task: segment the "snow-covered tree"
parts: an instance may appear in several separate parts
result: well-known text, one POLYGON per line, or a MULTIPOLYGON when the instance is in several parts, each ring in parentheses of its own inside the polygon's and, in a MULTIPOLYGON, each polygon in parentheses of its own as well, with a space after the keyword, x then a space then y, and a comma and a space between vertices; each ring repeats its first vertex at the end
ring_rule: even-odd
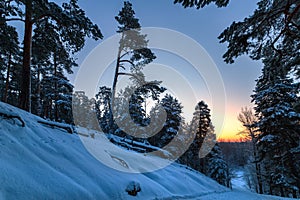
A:
POLYGON ((252 97, 256 105, 255 109, 258 120, 255 125, 260 133, 258 137, 258 141, 257 145, 259 156, 259 160, 264 168, 265 185, 269 186, 263 190, 268 193, 283 196, 293 195, 293 197, 297 197, 297 193, 299 196, 300 179, 299 174, 300 164, 299 159, 300 129, 300 114, 295 111, 293 105, 297 100, 297 95, 299 91, 299 85, 294 83, 292 79, 287 77, 287 72, 280 70, 272 65, 263 69, 263 74, 257 82, 255 93, 252 97))
POLYGON ((229 170, 227 164, 224 159, 221 150, 216 141, 216 135, 210 117, 210 110, 207 105, 204 101, 200 101, 196 106, 193 118, 190 126, 186 129, 187 133, 184 137, 186 141, 190 145, 187 151, 179 158, 178 162, 186 165, 191 167, 196 170, 212 178, 221 184, 227 187, 230 187, 230 181, 229 170))
POLYGON ((157 134, 152 137, 149 138, 149 142, 153 145, 161 148, 168 144, 174 137, 178 133, 180 126, 181 123, 183 119, 181 115, 182 111, 182 106, 180 102, 175 98, 172 96, 168 94, 166 94, 162 100, 161 99, 160 104, 166 112, 167 116, 162 129, 157 134))
POLYGON ((130 139, 143 142, 146 141, 145 138, 148 138, 149 133, 154 131, 149 128, 150 120, 151 120, 149 116, 146 112, 147 107, 146 103, 148 99, 158 103, 160 94, 165 91, 164 87, 160 86, 161 82, 155 81, 145 82, 145 84, 139 87, 139 84, 133 79, 133 85, 127 87, 119 93, 117 98, 115 100, 115 106, 113 109, 115 110, 114 117, 115 120, 118 119, 118 129, 113 133, 123 137, 130 138, 130 139))
POLYGON ((32 40, 32 76, 31 80, 32 84, 32 96, 31 111, 35 114, 42 116, 45 116, 56 121, 62 121, 70 123, 72 122, 71 111, 71 107, 73 86, 69 82, 64 73, 73 74, 72 68, 77 66, 71 52, 60 37, 55 24, 46 18, 36 23, 32 40), (43 105, 47 105, 48 113, 43 113, 45 106, 43 105), (46 86, 41 84, 48 84, 46 86))
POLYGON ((2 101, 7 102, 14 105, 13 102, 7 100, 11 97, 11 84, 10 84, 13 77, 12 76, 12 72, 16 70, 16 65, 18 65, 18 58, 20 55, 20 51, 18 38, 18 34, 15 28, 11 26, 6 23, 2 24, 0 22, 0 39, 1 43, 0 48, 0 92, 1 90, 0 98, 2 101))
POLYGON ((73 95, 72 108, 74 120, 75 125, 76 125, 90 129, 98 130, 99 128, 99 122, 97 117, 98 113, 97 108, 97 100, 93 99, 89 99, 89 97, 85 95, 85 91, 76 91, 73 95))
POLYGON ((231 187, 230 179, 229 170, 228 166, 224 159, 222 152, 218 144, 216 144, 212 149, 208 155, 204 158, 206 164, 205 169, 206 167, 205 174, 215 180, 219 183, 227 187, 231 187))
POLYGON ((97 119, 99 120, 99 124, 101 128, 104 133, 109 133, 110 129, 113 129, 113 127, 110 127, 110 115, 111 107, 110 109, 111 101, 111 97, 112 95, 111 90, 112 89, 105 86, 101 86, 99 89, 99 91, 96 95, 95 107, 97 115, 97 119))

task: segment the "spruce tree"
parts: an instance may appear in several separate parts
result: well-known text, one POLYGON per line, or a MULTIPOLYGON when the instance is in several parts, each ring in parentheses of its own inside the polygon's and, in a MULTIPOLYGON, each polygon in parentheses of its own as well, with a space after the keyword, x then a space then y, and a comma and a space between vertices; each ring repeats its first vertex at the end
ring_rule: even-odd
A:
POLYGON ((228 166, 224 159, 221 149, 217 143, 212 149, 208 155, 204 158, 206 164, 205 167, 205 174, 218 182, 218 183, 227 187, 231 187, 230 179, 229 170, 228 166))
POLYGON ((272 65, 263 69, 263 74, 257 82, 255 93, 252 97, 256 105, 255 109, 258 120, 255 125, 260 133, 258 137, 258 141, 257 145, 259 156, 259 160, 264 168, 263 171, 265 178, 265 185, 267 185, 264 192, 267 193, 283 196, 287 196, 291 194, 296 198, 299 194, 299 186, 300 181, 299 176, 299 155, 300 127, 299 123, 300 119, 300 114, 295 111, 293 105, 297 100, 297 94, 299 90, 299 84, 295 84, 291 78, 288 78, 286 72, 280 71, 277 67, 272 65))

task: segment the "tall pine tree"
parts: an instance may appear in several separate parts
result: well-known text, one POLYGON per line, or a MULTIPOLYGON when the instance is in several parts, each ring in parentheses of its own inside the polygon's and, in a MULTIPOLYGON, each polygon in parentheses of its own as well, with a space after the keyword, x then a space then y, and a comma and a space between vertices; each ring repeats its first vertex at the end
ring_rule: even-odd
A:
MULTIPOLYGON (((138 81, 140 81, 140 85, 144 84, 139 77, 139 73, 143 66, 151 62, 156 58, 154 54, 147 46, 148 41, 146 40, 146 36, 140 33, 141 26, 139 22, 139 19, 135 17, 135 13, 130 2, 125 1, 123 7, 119 13, 115 18, 119 24, 117 32, 121 34, 121 38, 119 42, 119 47, 116 62, 115 73, 113 78, 111 107, 113 108, 116 94, 116 89, 119 76, 124 75, 129 76, 134 78, 138 81), (125 70, 127 65, 127 71, 125 70)), ((110 119, 111 127, 113 123, 113 117, 111 114, 110 119)))
POLYGON ((30 111, 31 107, 31 74, 32 44, 32 33, 34 26, 41 20, 48 19, 55 23, 60 37, 67 47, 74 52, 81 50, 84 45, 86 36, 91 37, 96 40, 102 38, 102 35, 98 27, 90 21, 90 19, 85 16, 85 12, 78 6, 77 0, 72 0, 68 3, 63 3, 63 5, 59 6, 55 3, 47 0, 43 1, 31 0, 15 0, 13 1, 7 1, 1 2, 1 12, 0 23, 2 24, 9 21, 20 21, 24 22, 23 58, 22 78, 21 91, 19 105, 24 110, 30 111))

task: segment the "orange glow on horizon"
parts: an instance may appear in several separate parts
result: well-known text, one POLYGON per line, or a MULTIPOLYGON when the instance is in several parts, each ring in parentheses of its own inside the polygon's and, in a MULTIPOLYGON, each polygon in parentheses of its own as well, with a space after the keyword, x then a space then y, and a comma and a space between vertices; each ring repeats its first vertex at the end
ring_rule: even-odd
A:
POLYGON ((238 142, 245 141, 244 137, 240 135, 237 134, 242 131, 244 128, 241 123, 241 122, 238 121, 237 117, 240 112, 242 106, 240 107, 237 105, 227 104, 225 119, 223 124, 223 128, 221 134, 219 132, 217 135, 218 138, 216 139, 220 142, 238 142))

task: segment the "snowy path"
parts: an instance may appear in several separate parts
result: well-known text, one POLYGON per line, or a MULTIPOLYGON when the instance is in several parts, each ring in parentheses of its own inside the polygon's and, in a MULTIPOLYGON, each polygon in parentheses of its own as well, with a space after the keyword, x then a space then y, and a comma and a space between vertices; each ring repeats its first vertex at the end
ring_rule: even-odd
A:
POLYGON ((215 193, 204 196, 203 196, 196 198, 192 198, 195 200, 277 200, 290 199, 288 198, 284 198, 273 196, 264 195, 260 195, 246 191, 234 190, 233 191, 221 193, 215 193))
POLYGON ((242 191, 250 191, 249 187, 248 187, 244 177, 244 173, 245 173, 242 169, 238 169, 233 171, 233 176, 231 180, 232 188, 235 189, 242 191))

